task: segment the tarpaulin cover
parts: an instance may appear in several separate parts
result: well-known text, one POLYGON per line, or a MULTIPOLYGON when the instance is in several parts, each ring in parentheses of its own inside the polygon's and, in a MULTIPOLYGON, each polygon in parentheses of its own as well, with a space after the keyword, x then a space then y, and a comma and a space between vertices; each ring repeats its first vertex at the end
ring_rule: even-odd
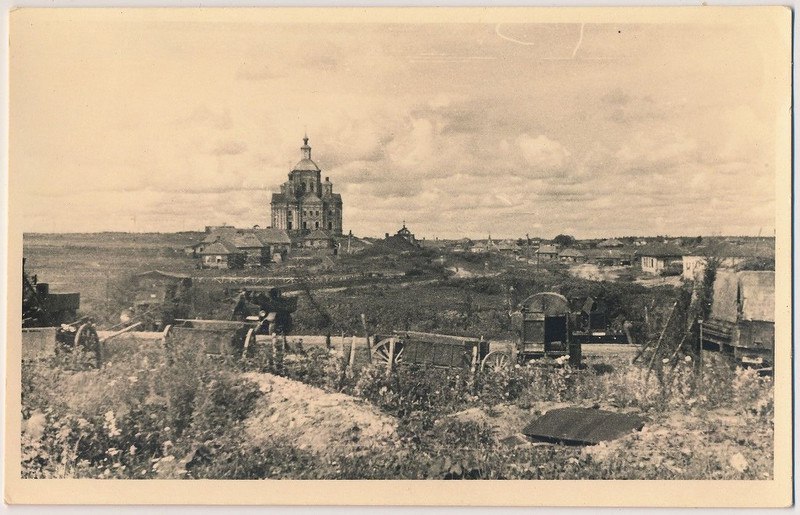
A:
POLYGON ((549 411, 526 426, 522 431, 526 436, 539 440, 576 444, 594 444, 604 441, 613 440, 633 431, 641 430, 645 422, 642 417, 632 414, 622 414, 597 409, 583 408, 561 408, 549 411))
POLYGON ((742 301, 742 319, 753 321, 767 321, 774 322, 775 302, 775 278, 774 271, 744 271, 739 273, 739 281, 740 293, 742 301))
POLYGON ((735 272, 721 271, 717 271, 713 288, 713 301, 712 305, 711 318, 737 323, 738 307, 737 300, 739 280, 735 272))
POLYGON ((562 315, 569 312, 569 304, 567 299, 563 296, 557 293, 551 292, 542 292, 533 295, 524 300, 521 304, 522 308, 529 312, 542 313, 546 315, 562 315))

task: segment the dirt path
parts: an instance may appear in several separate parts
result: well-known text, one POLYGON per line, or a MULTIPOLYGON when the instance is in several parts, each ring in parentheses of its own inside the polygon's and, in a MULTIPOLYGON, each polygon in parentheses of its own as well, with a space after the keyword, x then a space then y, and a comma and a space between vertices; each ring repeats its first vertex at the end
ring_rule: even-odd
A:
POLYGON ((348 395, 337 393, 329 393, 317 388, 292 380, 270 374, 258 373, 248 373, 243 376, 258 383, 264 395, 259 401, 252 415, 246 422, 247 431, 256 443, 260 439, 287 438, 300 448, 324 454, 328 452, 357 451, 370 447, 394 447, 397 440, 396 431, 397 421, 366 402, 348 395))
POLYGON ((619 277, 618 270, 614 267, 600 267, 594 264, 584 263, 570 267, 569 272, 572 276, 593 281, 616 281, 619 277))

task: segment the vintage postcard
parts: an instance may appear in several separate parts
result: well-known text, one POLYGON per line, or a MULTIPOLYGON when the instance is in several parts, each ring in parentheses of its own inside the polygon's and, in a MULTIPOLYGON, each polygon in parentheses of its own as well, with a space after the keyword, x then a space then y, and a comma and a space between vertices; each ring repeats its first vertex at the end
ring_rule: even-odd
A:
POLYGON ((8 297, 5 498, 7 503, 643 506, 786 506, 792 503, 791 346, 791 11, 781 7, 707 8, 429 8, 19 9, 10 13, 8 297))

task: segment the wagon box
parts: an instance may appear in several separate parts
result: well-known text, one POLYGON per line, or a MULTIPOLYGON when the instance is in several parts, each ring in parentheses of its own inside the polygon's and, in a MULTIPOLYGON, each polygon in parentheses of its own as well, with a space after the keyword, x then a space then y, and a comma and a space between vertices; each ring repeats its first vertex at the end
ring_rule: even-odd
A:
POLYGON ((489 342, 482 339, 430 333, 406 331, 396 332, 392 335, 375 335, 376 346, 372 355, 378 362, 397 364, 413 364, 439 368, 464 369, 477 368, 478 364, 482 369, 506 366, 511 363, 511 356, 504 352, 498 351, 491 352, 489 342))

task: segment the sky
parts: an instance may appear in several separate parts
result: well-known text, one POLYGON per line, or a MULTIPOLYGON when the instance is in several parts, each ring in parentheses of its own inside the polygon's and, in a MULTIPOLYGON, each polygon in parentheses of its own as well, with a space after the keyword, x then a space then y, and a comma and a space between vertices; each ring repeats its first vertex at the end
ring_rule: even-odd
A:
POLYGON ((270 219, 269 200, 300 157, 303 134, 307 132, 313 158, 344 198, 344 230, 367 237, 395 231, 404 223, 421 238, 552 236, 563 232, 581 238, 633 235, 772 235, 775 224, 775 176, 786 159, 776 142, 788 109, 789 40, 766 24, 682 23, 331 23, 313 16, 279 24, 266 17, 127 16, 118 10, 87 16, 66 12, 29 16, 12 12, 10 63, 10 202, 20 208, 24 232, 160 231, 201 230, 205 225, 267 226, 270 219))

